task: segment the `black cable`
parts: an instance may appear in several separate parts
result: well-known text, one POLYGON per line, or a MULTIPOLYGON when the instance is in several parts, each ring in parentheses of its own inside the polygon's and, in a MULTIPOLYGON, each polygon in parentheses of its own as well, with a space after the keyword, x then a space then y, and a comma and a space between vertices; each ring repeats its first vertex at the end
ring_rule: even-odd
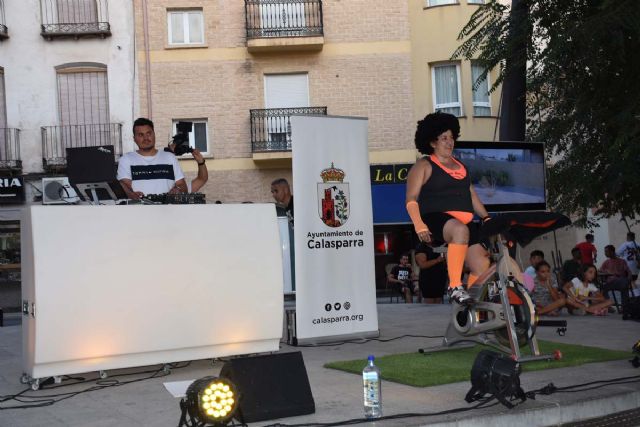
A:
MULTIPOLYGON (((80 384, 93 382, 97 385, 78 391, 54 394, 40 394, 36 396, 29 396, 23 394, 34 390, 28 388, 14 395, 10 395, 0 396, 0 404, 12 400, 27 404, 1 407, 0 405, 0 410, 17 409, 23 409, 50 406, 56 403, 76 396, 80 394, 104 389, 104 388, 120 386, 166 376, 171 373, 165 370, 164 365, 160 369, 117 374, 106 380, 98 379, 93 379, 87 380, 82 377, 74 377, 64 376, 69 380, 77 380, 71 383, 42 386, 41 390, 48 390, 80 384), (145 377, 121 382, 115 378, 142 374, 152 374, 145 377)), ((174 369, 184 368, 192 362, 187 362, 181 366, 177 363, 167 364, 174 369)))
MULTIPOLYGON (((498 405, 499 401, 487 406, 487 404, 496 398, 495 397, 485 399, 473 407, 460 407, 435 413, 404 413, 372 419, 362 418, 346 420, 329 423, 297 424, 292 425, 288 424, 273 424, 264 427, 330 427, 357 424, 367 422, 416 417, 427 417, 464 412, 471 410, 491 407, 498 405)), ((640 376, 633 376, 629 377, 623 377, 607 380, 599 380, 586 383, 567 386, 558 388, 551 383, 543 388, 525 393, 527 398, 535 399, 535 394, 540 394, 549 395, 558 392, 577 392, 591 390, 609 385, 614 385, 640 382, 640 376), (596 385, 592 387, 575 390, 580 387, 590 386, 596 385)))
POLYGON ((77 396, 77 395, 93 391, 101 390, 105 388, 125 385, 150 379, 169 375, 170 374, 162 369, 159 369, 149 376, 124 382, 117 382, 106 385, 97 385, 80 391, 63 393, 52 395, 26 396, 22 396, 23 393, 31 389, 27 389, 8 399, 3 400, 15 400, 22 403, 28 403, 28 405, 17 405, 4 407, 0 407, 0 410, 17 409, 24 409, 38 407, 50 406, 58 402, 77 396))
POLYGON ((346 344, 365 344, 372 341, 375 341, 384 343, 408 337, 413 338, 426 338, 430 339, 443 338, 445 337, 443 335, 435 336, 419 335, 415 335, 407 334, 396 337, 387 339, 373 338, 365 338, 354 340, 350 340, 330 343, 316 344, 294 345, 287 343, 283 344, 293 347, 307 347, 311 348, 315 347, 319 347, 338 346, 346 344))
POLYGON ((527 392, 526 396, 534 400, 536 395, 550 395, 556 393, 572 393, 592 390, 608 386, 609 385, 614 385, 634 383, 640 382, 640 375, 636 376, 630 376, 604 380, 598 380, 580 384, 576 384, 562 387, 557 387, 552 383, 549 384, 539 389, 527 392))
POLYGON ((386 420, 400 419, 418 417, 428 417, 451 414, 492 407, 498 405, 498 401, 488 406, 488 404, 496 398, 492 397, 483 400, 477 404, 471 407, 460 407, 433 413, 403 413, 380 417, 378 418, 358 418, 328 423, 321 423, 289 424, 284 424, 278 423, 265 426, 266 427, 337 427, 347 425, 351 425, 370 422, 374 422, 386 420))

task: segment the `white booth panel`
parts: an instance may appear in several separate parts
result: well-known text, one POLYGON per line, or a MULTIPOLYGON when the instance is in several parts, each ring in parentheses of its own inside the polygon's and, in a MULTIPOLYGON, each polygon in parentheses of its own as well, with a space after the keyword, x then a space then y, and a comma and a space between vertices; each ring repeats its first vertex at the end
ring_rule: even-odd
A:
POLYGON ((29 302, 29 315, 23 315, 24 371, 35 378, 91 371, 277 350, 282 331, 283 295, 282 253, 275 209, 272 204, 210 205, 115 206, 33 206, 25 210, 23 222, 23 299, 29 302))

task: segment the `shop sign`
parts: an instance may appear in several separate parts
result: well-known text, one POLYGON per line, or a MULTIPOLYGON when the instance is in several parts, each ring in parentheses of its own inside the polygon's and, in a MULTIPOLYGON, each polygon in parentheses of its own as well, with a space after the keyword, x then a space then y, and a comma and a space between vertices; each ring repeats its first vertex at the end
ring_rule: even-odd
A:
POLYGON ((371 165, 370 167, 371 185, 390 184, 405 184, 407 180, 407 175, 412 165, 413 164, 395 164, 391 165, 371 165))
POLYGON ((25 201, 24 178, 21 176, 14 176, 10 177, 0 177, 0 204, 5 204, 22 203, 25 201))

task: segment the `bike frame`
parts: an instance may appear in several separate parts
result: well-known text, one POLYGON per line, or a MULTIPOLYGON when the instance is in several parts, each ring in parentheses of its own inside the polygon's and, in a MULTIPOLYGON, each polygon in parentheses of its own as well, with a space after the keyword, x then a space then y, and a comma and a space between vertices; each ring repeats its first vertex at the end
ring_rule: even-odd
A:
POLYGON ((520 269, 510 254, 507 245, 513 245, 513 242, 506 242, 499 233, 498 238, 498 261, 479 277, 475 284, 470 288, 470 292, 474 298, 475 302, 466 306, 453 303, 453 314, 443 340, 443 347, 450 347, 467 342, 477 342, 494 347, 504 352, 509 353, 513 359, 520 362, 538 360, 548 360, 555 359, 554 355, 541 353, 535 334, 535 328, 537 321, 534 304, 525 289, 517 280, 520 269), (515 322, 515 315, 509 300, 508 288, 516 289, 530 315, 526 333, 528 344, 532 354, 528 356, 523 356, 519 345, 515 322), (500 298, 500 303, 485 302, 477 300, 486 286, 490 286, 486 281, 496 273, 499 279, 495 282, 500 298), (509 347, 500 344, 495 337, 495 331, 506 328, 509 347), (492 313, 493 318, 480 323, 480 312, 492 313), (466 315, 465 323, 461 324, 466 315), (491 332, 494 336, 490 337, 491 332))

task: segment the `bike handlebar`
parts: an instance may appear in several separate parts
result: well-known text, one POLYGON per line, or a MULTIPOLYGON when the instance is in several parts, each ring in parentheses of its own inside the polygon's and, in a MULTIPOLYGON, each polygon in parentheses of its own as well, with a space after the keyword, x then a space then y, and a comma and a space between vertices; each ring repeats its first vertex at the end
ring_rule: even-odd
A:
POLYGON ((523 212, 503 214, 485 222, 480 229, 480 236, 482 240, 498 234, 503 234, 507 237, 514 240, 523 247, 530 243, 534 238, 554 230, 567 226, 571 224, 571 220, 564 215, 551 212, 523 212))

